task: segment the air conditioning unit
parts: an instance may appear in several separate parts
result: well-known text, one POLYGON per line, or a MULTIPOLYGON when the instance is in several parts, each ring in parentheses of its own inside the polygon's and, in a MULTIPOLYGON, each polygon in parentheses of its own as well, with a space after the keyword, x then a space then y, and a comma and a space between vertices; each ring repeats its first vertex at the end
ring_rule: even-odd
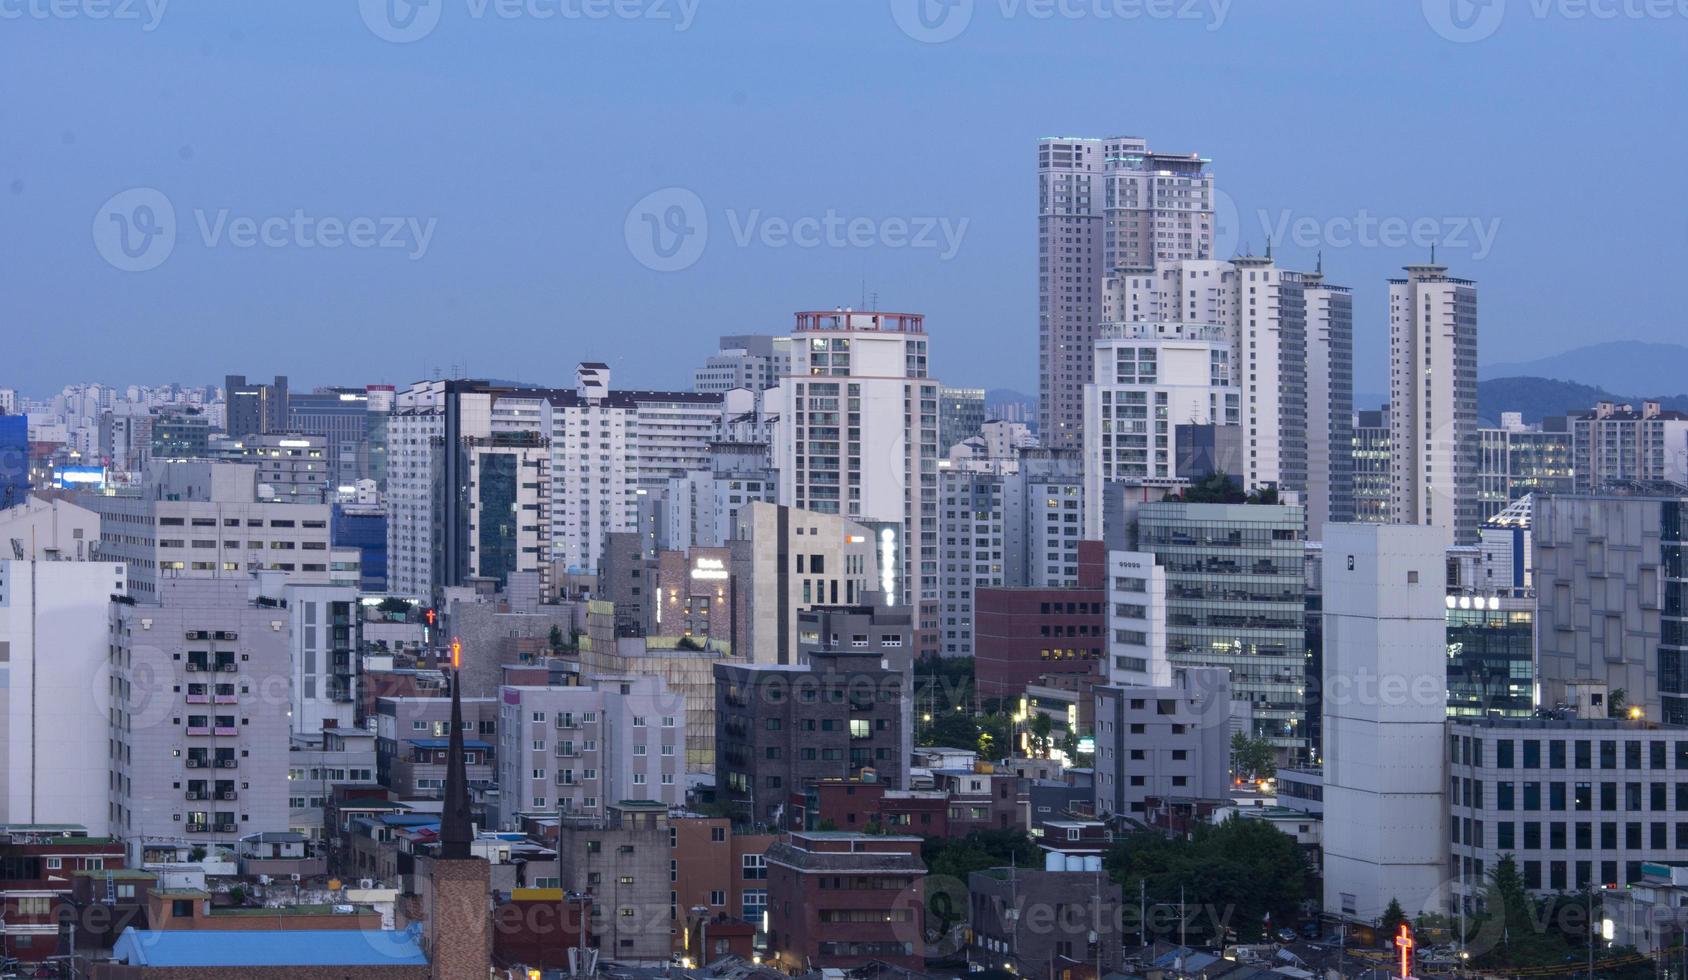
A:
POLYGON ((235 791, 229 790, 231 791, 224 791, 221 795, 221 800, 230 801, 237 799, 237 795, 235 791))
POLYGON ((201 761, 191 757, 186 760, 186 768, 199 768, 201 765, 201 761))
POLYGON ((184 669, 189 672, 198 672, 203 668, 198 664, 191 661, 185 664, 184 669))
POLYGON ((220 760, 220 766, 223 768, 232 769, 237 768, 237 760, 233 759, 220 760))
POLYGON ((373 879, 365 878, 359 880, 359 885, 361 889, 368 890, 375 888, 375 883, 373 879))
MULTIPOLYGON (((190 801, 195 801, 201 799, 201 794, 196 791, 188 791, 186 794, 186 799, 190 801)), ((189 760, 188 765, 191 768, 197 767, 195 762, 193 760, 189 760)))

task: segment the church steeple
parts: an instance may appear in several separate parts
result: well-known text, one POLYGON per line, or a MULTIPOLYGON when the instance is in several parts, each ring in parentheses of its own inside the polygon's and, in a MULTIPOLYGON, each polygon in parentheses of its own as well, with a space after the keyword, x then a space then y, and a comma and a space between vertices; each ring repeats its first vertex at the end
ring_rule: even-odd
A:
POLYGON ((451 675, 451 699, 450 726, 440 839, 440 859, 445 860, 466 860, 471 857, 472 823, 467 781, 462 719, 461 692, 461 642, 455 639, 452 644, 453 664, 451 675))

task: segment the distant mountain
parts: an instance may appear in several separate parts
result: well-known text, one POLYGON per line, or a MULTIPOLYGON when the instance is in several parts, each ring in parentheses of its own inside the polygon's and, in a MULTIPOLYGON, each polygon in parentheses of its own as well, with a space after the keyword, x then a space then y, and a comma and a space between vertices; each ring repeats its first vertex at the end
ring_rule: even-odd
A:
POLYGON ((1036 406, 1038 398, 1034 395, 1028 395, 1012 389, 999 388, 986 390, 985 401, 987 406, 1015 403, 1022 403, 1036 406))
POLYGON ((1479 416, 1483 423, 1489 425, 1498 423, 1501 413, 1509 411, 1521 412, 1526 423, 1540 422, 1543 417, 1586 411, 1602 400, 1639 406, 1643 400, 1658 400, 1663 408, 1688 412, 1688 395, 1649 396, 1620 395, 1599 387, 1538 377, 1504 377, 1480 381, 1478 386, 1479 416))
POLYGON ((1556 355, 1523 362, 1489 364, 1479 367, 1479 380, 1528 377, 1571 381, 1609 391, 1620 391, 1661 393, 1688 390, 1688 345, 1616 341, 1582 347, 1556 355))

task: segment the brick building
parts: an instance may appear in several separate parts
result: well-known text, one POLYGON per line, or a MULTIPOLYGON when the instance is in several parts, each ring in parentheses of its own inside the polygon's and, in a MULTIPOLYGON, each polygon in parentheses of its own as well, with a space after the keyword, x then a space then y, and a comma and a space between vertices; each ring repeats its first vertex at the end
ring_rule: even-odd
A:
POLYGON ((923 915, 925 866, 920 857, 921 837, 806 831, 794 832, 769 847, 767 859, 769 873, 768 956, 773 964, 789 971, 859 967, 875 961, 919 971, 924 967, 923 915))
POLYGON ((978 697, 982 699, 1018 699, 1029 685, 1045 675, 1080 675, 1096 678, 1104 673, 1108 646, 1105 585, 1106 551, 1102 542, 1088 541, 1078 543, 1078 577, 1074 587, 985 587, 975 590, 974 642, 978 697))
POLYGON ((890 654, 912 649, 912 629, 905 609, 896 630, 874 630, 864 625, 876 610, 861 607, 800 614, 800 622, 816 640, 804 643, 808 664, 715 664, 718 790, 740 820, 783 826, 789 795, 827 778, 859 778, 866 772, 893 786, 903 786, 909 754, 908 662, 891 660, 890 654))
MULTIPOLYGON (((710 936, 724 939, 727 934, 716 920, 721 916, 752 925, 752 933, 762 930, 768 902, 766 852, 778 835, 736 832, 727 818, 675 817, 668 822, 672 841, 671 867, 673 872, 672 901, 678 919, 690 920, 694 909, 704 908, 710 936)), ((685 933, 676 930, 674 952, 687 953, 685 933)))

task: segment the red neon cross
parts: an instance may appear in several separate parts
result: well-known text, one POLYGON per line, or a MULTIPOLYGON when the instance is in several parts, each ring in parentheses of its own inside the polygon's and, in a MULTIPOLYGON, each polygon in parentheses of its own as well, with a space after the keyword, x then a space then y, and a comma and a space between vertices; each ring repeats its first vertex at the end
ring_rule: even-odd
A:
POLYGON ((1400 953, 1400 977, 1405 980, 1410 976, 1411 951, 1416 945, 1411 933, 1410 928, 1406 923, 1401 923, 1395 941, 1400 953))

